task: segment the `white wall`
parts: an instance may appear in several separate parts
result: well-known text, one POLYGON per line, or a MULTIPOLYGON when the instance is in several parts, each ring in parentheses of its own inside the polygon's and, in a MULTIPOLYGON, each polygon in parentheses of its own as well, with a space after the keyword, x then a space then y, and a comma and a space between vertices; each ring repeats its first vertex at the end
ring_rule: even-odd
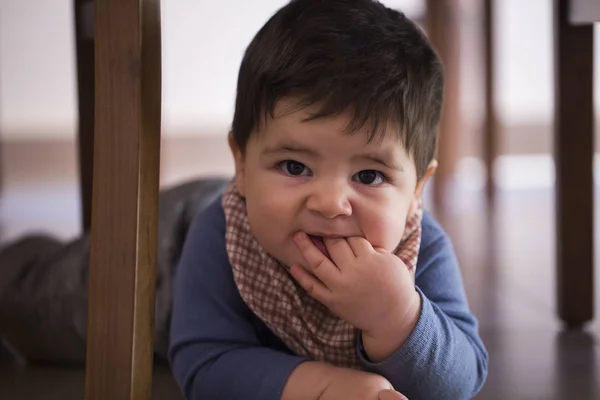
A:
MULTIPOLYGON (((238 67, 244 50, 253 35, 275 10, 285 4, 286 0, 224 0, 218 1, 178 0, 162 0, 163 20, 163 117, 165 136, 225 134, 232 116, 238 67)), ((71 0, 0 0, 0 129, 5 138, 31 138, 72 137, 75 131, 76 102, 71 0)), ((532 121, 551 118, 552 104, 551 35, 550 0, 504 0, 497 2, 499 32, 498 81, 500 115, 507 122, 532 121)), ((422 0, 383 0, 387 5, 401 7, 410 15, 418 14, 422 7, 422 0)), ((600 34, 596 28, 596 60, 600 52, 600 34)), ((600 93, 600 79, 596 79, 595 93, 600 93)), ((600 62, 596 62, 596 73, 600 78, 600 62)))
POLYGON ((72 19, 71 0, 0 0, 0 125, 3 135, 72 135, 75 112, 74 58, 72 32, 72 19))

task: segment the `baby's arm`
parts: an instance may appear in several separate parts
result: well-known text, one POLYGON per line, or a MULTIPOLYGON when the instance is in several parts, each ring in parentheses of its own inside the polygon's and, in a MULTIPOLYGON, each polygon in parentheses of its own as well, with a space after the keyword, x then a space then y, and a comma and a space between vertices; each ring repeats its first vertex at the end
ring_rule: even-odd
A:
POLYGON ((457 261, 450 240, 429 214, 423 222, 423 247, 420 253, 416 279, 417 289, 422 299, 422 310, 416 327, 401 348, 381 363, 370 363, 359 343, 359 352, 366 368, 387 378, 395 388, 412 400, 427 399, 468 399, 475 395, 480 389, 487 375, 487 353, 478 334, 477 322, 469 309, 457 261))
POLYGON ((285 393, 284 399, 316 399, 324 392, 335 376, 335 368, 321 363, 309 362, 302 358, 262 346, 250 319, 250 310, 243 302, 235 286, 224 245, 224 224, 222 212, 216 202, 196 218, 188 233, 182 256, 175 277, 169 356, 174 375, 188 400, 212 399, 279 400, 285 393))

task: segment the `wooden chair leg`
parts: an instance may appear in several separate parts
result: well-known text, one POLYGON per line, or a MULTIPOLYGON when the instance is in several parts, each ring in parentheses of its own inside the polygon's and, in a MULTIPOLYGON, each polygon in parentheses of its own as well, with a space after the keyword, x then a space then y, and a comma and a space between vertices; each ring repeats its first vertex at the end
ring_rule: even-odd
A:
POLYGON ((459 131, 460 112, 459 105, 459 68, 458 17, 459 12, 456 2, 445 0, 427 0, 427 32, 433 44, 445 65, 445 87, 444 102, 440 127, 440 134, 437 157, 439 164, 433 183, 433 199, 436 206, 443 207, 447 186, 454 172, 457 159, 457 143, 459 131))
POLYGON ((559 316, 567 326, 578 328, 593 318, 594 311, 593 246, 593 163, 594 142, 593 95, 593 25, 573 26, 568 21, 568 0, 554 0, 554 19, 555 119, 554 145, 556 170, 556 193, 557 299, 559 316))
POLYGON ((495 105, 495 94, 494 81, 495 77, 494 58, 494 17, 493 8, 494 4, 493 0, 484 0, 483 9, 484 64, 485 90, 484 100, 485 104, 483 135, 483 158, 486 170, 486 196, 489 204, 493 204, 495 197, 494 162, 498 153, 498 130, 497 117, 495 105))
POLYGON ((153 336, 156 266, 161 110, 161 38, 159 0, 104 0, 95 2, 95 70, 96 74, 94 168, 89 291, 88 335, 85 398, 89 400, 124 399, 146 400, 150 398, 153 363, 153 336))
POLYGON ((91 226, 91 213, 94 145, 94 57, 93 0, 74 0, 75 33, 78 95, 78 132, 77 136, 79 168, 81 214, 82 228, 84 232, 89 230, 91 226))

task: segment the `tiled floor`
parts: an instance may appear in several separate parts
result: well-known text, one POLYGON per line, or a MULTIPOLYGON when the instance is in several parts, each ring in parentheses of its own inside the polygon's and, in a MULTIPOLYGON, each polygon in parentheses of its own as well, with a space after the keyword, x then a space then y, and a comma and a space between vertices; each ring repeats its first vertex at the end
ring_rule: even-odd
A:
MULTIPOLYGON (((489 379, 477 399, 571 399, 580 400, 600 398, 600 349, 598 345, 600 323, 597 319, 582 332, 562 332, 554 310, 554 226, 552 193, 550 189, 501 191, 494 211, 486 209, 480 192, 464 191, 452 196, 447 210, 438 216, 452 238, 463 270, 465 284, 472 308, 480 321, 481 334, 490 353, 489 379)), ((78 232, 78 207, 76 186, 73 181, 50 180, 46 184, 5 186, 0 218, 5 235, 13 236, 37 228, 50 229, 59 236, 68 237, 78 232)), ((2 366, 0 370, 0 399, 79 399, 83 398, 84 374, 81 370, 49 368, 22 369, 2 366)), ((181 397, 167 370, 159 367, 155 374, 153 399, 175 399, 181 397)), ((596 242, 600 245, 600 235, 596 235, 596 242)))

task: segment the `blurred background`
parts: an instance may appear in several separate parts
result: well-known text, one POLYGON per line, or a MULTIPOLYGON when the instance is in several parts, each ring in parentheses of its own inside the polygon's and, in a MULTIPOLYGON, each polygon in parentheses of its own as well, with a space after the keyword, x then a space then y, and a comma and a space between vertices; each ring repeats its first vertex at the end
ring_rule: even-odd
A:
MULTIPOLYGON (((2 138, 4 191, 1 212, 5 238, 33 228, 43 228, 68 236, 78 233, 76 183, 75 143, 77 124, 77 94, 72 2, 67 0, 0 0, 0 130, 2 138), (35 191, 45 189, 51 182, 61 187, 60 193, 44 193, 46 207, 29 208, 20 196, 37 198, 35 191), (45 221, 55 216, 57 221, 45 221)), ((201 174, 232 174, 232 162, 224 140, 232 118, 238 67, 244 50, 252 36, 275 10, 285 4, 284 0, 202 2, 187 0, 163 0, 163 146, 162 183, 169 184, 201 174)), ((553 93, 551 0, 503 0, 494 2, 495 86, 496 108, 501 132, 496 163, 497 184, 500 190, 549 189, 553 183, 552 148, 553 93)), ((456 0, 459 31, 459 107, 455 179, 460 191, 480 191, 485 181, 481 159, 483 98, 481 0, 456 0)), ((400 9, 412 18, 425 19, 425 0, 386 0, 385 4, 400 9)), ((595 95, 600 94, 600 79, 595 80, 595 95)), ((600 70, 600 63, 595 63, 596 76, 600 70)), ((596 49, 600 49, 600 40, 596 40, 596 49)))
MULTIPOLYGON (((555 275, 553 125, 554 114, 552 0, 505 0, 493 2, 495 105, 498 131, 497 156, 494 161, 495 205, 490 207, 485 196, 486 173, 483 152, 484 92, 482 0, 452 0, 456 25, 454 68, 456 88, 452 98, 455 122, 443 201, 435 203, 429 188, 426 199, 454 241, 463 272, 468 295, 490 353, 490 373, 487 384, 478 399, 600 399, 600 354, 597 341, 600 324, 594 321, 583 333, 562 333, 555 309, 555 275)), ((36 231, 44 231, 66 240, 80 234, 80 206, 76 140, 77 124, 77 83, 72 1, 66 0, 0 0, 0 122, 1 152, 0 243, 36 231)), ((163 79, 162 188, 193 178, 208 176, 231 176, 234 166, 225 140, 233 114, 237 73, 244 49, 258 29, 286 1, 282 0, 224 0, 218 1, 162 0, 163 79)), ((426 0, 383 0, 384 4, 401 10, 418 21, 425 21, 427 10, 426 0)), ((600 29, 595 26, 595 97, 596 127, 600 127, 600 29)), ((83 375, 72 372, 74 386, 81 387, 83 375)))

